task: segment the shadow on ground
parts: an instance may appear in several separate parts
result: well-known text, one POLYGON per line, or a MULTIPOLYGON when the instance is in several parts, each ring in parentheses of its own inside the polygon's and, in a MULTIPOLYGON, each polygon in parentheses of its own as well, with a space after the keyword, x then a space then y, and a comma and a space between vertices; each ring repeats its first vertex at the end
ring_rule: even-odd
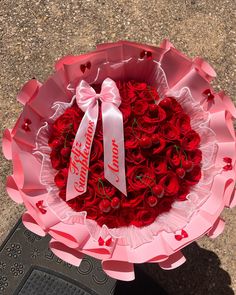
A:
MULTIPOLYGON (((231 282, 231 278, 227 272, 221 268, 221 263, 219 258, 214 252, 206 250, 198 246, 198 243, 192 243, 182 251, 187 260, 182 266, 176 269, 169 271, 162 270, 160 267, 155 264, 146 264, 142 268, 157 282, 170 294, 179 295, 225 295, 233 295, 234 293, 230 286, 231 282)), ((154 293, 148 293, 148 295, 155 294, 159 294, 158 292, 154 293)))

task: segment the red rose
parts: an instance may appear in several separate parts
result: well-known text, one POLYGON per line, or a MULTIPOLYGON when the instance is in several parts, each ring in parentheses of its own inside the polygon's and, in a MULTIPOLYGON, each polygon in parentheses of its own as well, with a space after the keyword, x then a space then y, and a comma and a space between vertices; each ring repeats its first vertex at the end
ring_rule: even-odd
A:
POLYGON ((135 216, 135 212, 134 212, 133 208, 128 207, 126 208, 122 207, 122 209, 116 211, 116 217, 117 226, 120 227, 125 226, 129 226, 131 223, 133 219, 134 221, 135 216))
POLYGON ((159 175, 162 174, 166 174, 167 172, 167 166, 166 159, 164 158, 159 157, 155 159, 156 160, 151 161, 151 165, 153 168, 155 172, 155 174, 159 175))
MULTIPOLYGON (((98 204, 100 200, 99 198, 96 198, 96 196, 94 188, 89 184, 87 187, 87 191, 83 194, 69 201, 67 201, 67 204, 76 211, 86 211, 90 210, 92 213, 92 208, 98 209, 98 204)), ((65 197, 66 193, 65 189, 62 189, 59 194, 61 198, 65 200, 65 197)), ((92 216, 89 216, 90 219, 93 219, 92 216)))
POLYGON ((144 114, 147 111, 148 107, 148 103, 146 101, 138 100, 137 100, 134 105, 132 110, 134 114, 135 115, 139 116, 144 114))
POLYGON ((54 181, 57 187, 60 188, 64 188, 66 186, 68 174, 68 169, 66 168, 64 168, 60 170, 56 175, 54 179, 54 181))
POLYGON ((156 210, 152 208, 149 208, 147 209, 144 208, 139 210, 138 211, 135 217, 131 224, 137 227, 139 227, 143 226, 148 225, 154 222, 156 218, 156 210))
POLYGON ((160 106, 156 104, 151 104, 153 105, 149 105, 149 110, 148 114, 143 117, 144 122, 151 123, 153 124, 158 123, 164 121, 166 117, 166 113, 160 106))
POLYGON ((89 182, 88 186, 87 187, 87 191, 83 194, 78 197, 79 198, 83 200, 83 207, 85 208, 94 206, 97 207, 100 200, 101 199, 96 197, 96 192, 95 188, 92 183, 89 182))
POLYGON ((160 137, 158 133, 152 135, 152 144, 153 142, 152 151, 152 155, 156 155, 162 152, 166 146, 166 140, 160 137))
POLYGON ((88 179, 92 178, 90 179, 97 184, 98 179, 104 179, 104 163, 100 160, 97 161, 97 162, 90 166, 89 171, 88 179))
POLYGON ((189 130, 191 131, 187 132, 185 136, 182 141, 182 145, 183 149, 190 151, 194 150, 194 149, 198 148, 198 147, 200 143, 200 137, 198 133, 193 130, 189 130))
POLYGON ((122 98, 122 101, 127 104, 128 103, 133 103, 137 98, 137 94, 141 91, 147 87, 146 83, 141 83, 131 82, 131 81, 126 84, 123 84, 123 88, 120 90, 120 94, 122 98))
POLYGON ((180 189, 178 193, 177 199, 180 201, 185 201, 188 194, 189 194, 190 188, 189 190, 189 185, 185 182, 187 181, 182 180, 180 184, 180 189))
POLYGON ((154 169, 146 167, 147 166, 141 165, 139 166, 135 166, 128 168, 127 175, 128 184, 129 184, 131 188, 135 191, 146 188, 148 186, 153 186, 155 183, 155 173, 154 169))
POLYGON ((126 124, 128 121, 130 117, 131 113, 131 109, 130 104, 126 104, 122 103, 119 108, 122 113, 123 117, 123 124, 126 124))
POLYGON ((53 131, 54 137, 56 134, 65 136, 66 134, 67 133, 71 131, 72 132, 76 133, 80 124, 82 117, 78 111, 77 112, 74 108, 70 108, 66 110, 64 114, 63 114, 58 118, 56 120, 53 125, 53 131))
MULTIPOLYGON (((66 148, 70 148, 71 150, 74 141, 75 135, 76 134, 72 131, 69 131, 59 136, 57 132, 57 134, 52 133, 48 141, 49 146, 53 149, 51 150, 55 150, 60 153, 61 149, 66 148)), ((55 131, 56 130, 52 131, 55 132, 55 131)))
POLYGON ((171 141, 179 139, 180 133, 179 129, 172 124, 167 122, 164 122, 161 127, 160 129, 160 133, 166 140, 170 140, 171 141))
POLYGON ((166 158, 168 162, 171 166, 176 166, 176 167, 180 165, 181 164, 181 160, 184 158, 183 154, 181 150, 175 146, 169 146, 171 147, 167 148, 166 153, 166 158))
POLYGON ((183 110, 181 106, 176 100, 176 99, 169 97, 167 97, 160 101, 159 105, 166 111, 167 117, 169 119, 176 115, 177 113, 182 112, 183 112, 183 110))
POLYGON ((164 176, 160 179, 159 184, 163 186, 164 187, 165 195, 168 196, 172 196, 178 193, 179 189, 179 185, 178 178, 177 178, 175 173, 171 172, 168 172, 168 174, 164 176))
POLYGON ((146 83, 142 83, 134 81, 129 81, 127 84, 127 86, 128 88, 133 90, 142 91, 146 89, 147 88, 147 84, 146 83))
POLYGON ((186 133, 191 130, 190 118, 187 114, 181 113, 179 113, 178 116, 175 121, 176 126, 181 130, 179 131, 183 134, 187 134, 186 133))
POLYGON ((120 91, 121 100, 123 105, 131 105, 136 99, 136 92, 132 90, 130 90, 127 88, 120 91))
POLYGON ((139 97, 143 100, 145 100, 149 102, 153 102, 152 103, 157 101, 158 99, 159 101, 159 97, 157 92, 156 89, 150 88, 148 89, 147 89, 139 93, 139 97))
POLYGON ((96 198, 94 193, 92 193, 91 188, 92 187, 88 186, 87 191, 83 194, 69 201, 66 201, 66 189, 64 188, 60 189, 59 195, 61 199, 67 202, 70 206, 72 208, 77 211, 87 211, 84 208, 85 205, 86 207, 91 205, 95 207, 97 207, 97 204, 99 200, 96 198))
POLYGON ((137 192, 128 193, 128 197, 122 199, 122 210, 123 212, 123 208, 133 208, 137 207, 137 206, 142 204, 144 200, 144 196, 143 192, 141 192, 137 191, 137 192))
POLYGON ((78 118, 77 117, 81 118, 84 114, 82 110, 78 107, 76 103, 74 103, 72 107, 67 108, 64 113, 65 115, 69 115, 74 119, 78 118))
POLYGON ((186 173, 185 178, 187 184, 192 186, 193 185, 197 184, 201 178, 201 167, 199 165, 195 165, 197 166, 194 166, 192 170, 186 173))
POLYGON ((50 158, 52 166, 54 169, 59 170, 67 166, 67 161, 66 163, 62 156, 59 149, 53 149, 50 154, 50 158))
MULTIPOLYGON (((104 140, 103 139, 103 133, 102 124, 102 120, 101 115, 98 119, 95 133, 95 138, 99 140, 100 141, 104 140)), ((100 111, 99 112, 100 114, 100 111)))
POLYGON ((126 150, 126 160, 128 163, 135 164, 135 165, 143 163, 146 159, 142 153, 141 154, 141 150, 139 147, 135 149, 130 148, 126 150))
POLYGON ((127 83, 127 89, 126 87, 124 95, 128 97, 131 103, 135 101, 137 98, 139 93, 141 92, 147 88, 147 84, 145 83, 140 83, 132 81, 131 81, 127 83))
POLYGON ((74 199, 67 201, 67 203, 73 210, 78 212, 81 211, 83 210, 81 210, 82 208, 82 204, 81 199, 77 198, 74 198, 74 199))
MULTIPOLYGON (((96 219, 98 220, 96 220, 98 224, 102 227, 104 224, 107 225, 108 228, 113 228, 117 227, 117 219, 115 218, 111 215, 104 215, 106 216, 101 215, 101 216, 96 219)), ((100 215, 99 213, 98 217, 100 215)))
POLYGON ((127 127, 127 129, 126 127, 124 131, 125 147, 126 149, 137 148, 138 146, 138 139, 140 135, 140 132, 136 133, 136 129, 131 127, 127 127))
POLYGON ((50 157, 51 163, 53 168, 59 170, 61 168, 63 168, 62 162, 62 158, 58 152, 59 151, 53 150, 50 155, 50 157))
POLYGON ((193 162, 194 166, 195 165, 201 164, 200 163, 202 160, 202 154, 201 150, 197 149, 196 149, 192 151, 188 151, 187 153, 188 157, 189 160, 193 162))
POLYGON ((177 114, 178 113, 183 112, 183 108, 181 106, 174 97, 173 99, 172 97, 172 107, 173 115, 177 114))
POLYGON ((62 136, 58 136, 60 137, 55 136, 52 134, 49 139, 48 141, 48 145, 53 149, 61 149, 64 144, 65 138, 62 136))
POLYGON ((137 125, 139 130, 144 131, 144 132, 149 134, 153 134, 157 128, 156 124, 153 124, 149 122, 146 122, 144 116, 142 116, 137 119, 137 125))
POLYGON ((102 197, 111 197, 115 195, 117 190, 114 186, 110 184, 111 183, 106 180, 107 179, 102 178, 98 179, 95 187, 96 195, 102 197))
POLYGON ((100 159, 103 153, 103 146, 100 140, 99 140, 95 138, 94 138, 91 151, 90 158, 90 163, 97 161, 100 159))
POLYGON ((164 198, 159 199, 158 205, 157 205, 159 213, 160 214, 166 212, 168 212, 171 208, 171 206, 174 200, 172 198, 168 198, 164 197, 164 198))

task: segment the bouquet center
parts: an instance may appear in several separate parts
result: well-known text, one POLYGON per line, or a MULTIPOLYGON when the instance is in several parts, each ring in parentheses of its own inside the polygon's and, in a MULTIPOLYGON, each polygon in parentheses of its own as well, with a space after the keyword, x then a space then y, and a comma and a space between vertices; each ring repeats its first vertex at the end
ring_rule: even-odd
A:
MULTIPOLYGON (((134 81, 116 83, 119 90, 122 102, 119 108, 123 116, 124 130, 125 162, 127 197, 110 183, 104 176, 104 158, 102 116, 100 110, 91 152, 87 188, 86 192, 66 202, 66 189, 71 151, 77 130, 85 113, 75 103, 70 107, 52 124, 50 137, 48 143, 51 148, 50 156, 52 168, 57 170, 54 181, 59 191, 59 197, 63 200, 74 210, 78 212, 87 211, 87 218, 95 220, 100 226, 105 224, 110 228, 115 228, 133 225, 137 227, 147 226, 154 222, 159 215, 170 210, 173 202, 184 202, 189 194, 192 187, 198 183, 201 177, 201 166, 202 154, 199 148, 200 142, 200 135, 192 129, 189 115, 185 113, 182 107, 174 97, 166 97, 161 100, 155 88, 147 84, 134 81)), ((110 169, 117 170, 117 143, 112 141, 112 162, 108 164, 110 169)), ((99 91, 101 85, 93 85, 93 88, 99 91)))

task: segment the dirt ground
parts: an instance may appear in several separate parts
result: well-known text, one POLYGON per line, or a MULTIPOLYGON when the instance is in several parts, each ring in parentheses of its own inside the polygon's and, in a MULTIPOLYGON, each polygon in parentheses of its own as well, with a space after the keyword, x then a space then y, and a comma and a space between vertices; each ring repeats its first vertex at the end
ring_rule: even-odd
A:
MULTIPOLYGON (((52 72, 54 63, 58 58, 68 54, 80 54, 95 48, 97 43, 117 41, 122 39, 158 45, 163 38, 167 38, 180 50, 192 57, 200 56, 206 59, 215 69, 218 75, 214 82, 215 90, 224 89, 234 99, 236 99, 235 75, 236 71, 236 49, 235 37, 236 19, 235 15, 236 5, 235 0, 224 0, 220 1, 212 0, 153 0, 145 1, 139 0, 95 1, 43 0, 39 1, 31 0, 0 0, 0 7, 0 112, 1 129, 12 126, 22 109, 21 105, 16 102, 16 95, 23 83, 33 77, 43 82, 52 72)), ((163 271, 153 264, 145 269, 172 294, 234 294, 236 287, 236 209, 224 211, 223 216, 226 221, 226 228, 223 234, 215 240, 205 238, 185 250, 185 254, 189 259, 185 266, 173 271, 163 271)), ((24 210, 22 206, 16 205, 7 197, 4 186, 6 176, 11 174, 11 165, 1 155, 0 226, 0 241, 4 239, 11 228, 24 210)))

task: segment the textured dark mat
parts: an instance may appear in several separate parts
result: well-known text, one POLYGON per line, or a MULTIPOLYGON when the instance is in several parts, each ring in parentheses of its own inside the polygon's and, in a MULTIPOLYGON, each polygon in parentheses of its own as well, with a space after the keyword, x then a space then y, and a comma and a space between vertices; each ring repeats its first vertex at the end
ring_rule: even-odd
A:
POLYGON ((44 295, 52 294, 63 295, 86 295, 90 294, 95 295, 99 295, 114 294, 116 281, 107 276, 102 270, 99 261, 90 257, 86 256, 79 267, 75 267, 63 261, 55 256, 48 248, 49 236, 42 238, 27 230, 19 220, 9 235, 0 248, 0 294, 5 294, 10 295, 14 294, 37 295, 37 294, 44 295))
POLYGON ((54 295, 58 294, 65 295, 87 295, 92 294, 87 292, 78 286, 75 285, 55 275, 46 273, 43 271, 34 269, 31 273, 30 275, 25 282, 18 294, 21 295, 33 295, 31 294, 38 295, 49 294, 54 295))
POLYGON ((103 271, 101 267, 100 261, 87 256, 82 260, 80 267, 75 267, 63 261, 55 256, 48 248, 49 236, 43 238, 27 230, 19 220, 0 248, 0 294, 9 295, 98 295, 137 295, 141 294, 152 295, 163 295, 167 293, 149 278, 140 267, 136 267, 136 280, 131 282, 125 282, 117 281, 107 276, 103 271))

